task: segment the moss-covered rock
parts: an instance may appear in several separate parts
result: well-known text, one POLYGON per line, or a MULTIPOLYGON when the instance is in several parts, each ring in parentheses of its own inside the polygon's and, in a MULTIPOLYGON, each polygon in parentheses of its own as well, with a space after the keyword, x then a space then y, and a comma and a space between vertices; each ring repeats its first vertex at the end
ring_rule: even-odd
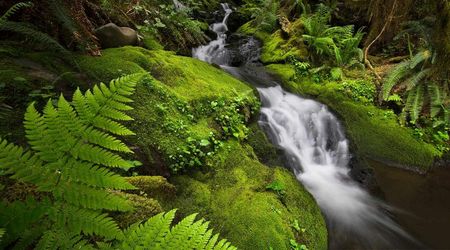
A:
POLYGON ((116 213, 112 215, 115 219, 121 228, 127 228, 133 224, 139 222, 144 221, 157 214, 163 212, 161 206, 157 200, 143 196, 134 194, 124 193, 118 192, 118 194, 128 200, 134 208, 132 211, 121 213, 116 213))
MULTIPOLYGON (((280 168, 272 169, 260 163, 251 146, 221 137, 221 129, 216 120, 216 106, 242 95, 255 98, 252 88, 219 69, 195 59, 177 56, 170 52, 158 51, 149 51, 141 48, 126 47, 106 50, 101 58, 79 57, 80 66, 89 76, 102 81, 107 81, 123 74, 148 71, 153 77, 138 85, 134 100, 134 109, 131 114, 136 119, 128 125, 136 134, 135 139, 129 142, 144 152, 148 149, 158 151, 162 157, 158 158, 147 154, 145 163, 150 164, 144 167, 152 168, 156 162, 166 167, 173 162, 195 160, 200 156, 197 151, 216 143, 224 145, 205 152, 208 156, 201 170, 189 175, 171 176, 170 181, 176 186, 177 194, 174 198, 160 199, 161 204, 165 210, 177 208, 185 214, 198 212, 201 216, 210 220, 214 228, 236 245, 244 249, 266 249, 271 246, 275 249, 289 249, 289 241, 293 239, 308 245, 311 249, 325 249, 327 245, 327 232, 322 214, 312 198, 290 172, 280 168), (267 185, 276 178, 286 183, 286 197, 282 199, 276 194, 265 189, 267 185), (307 230, 305 234, 300 234, 292 228, 291 223, 297 219, 307 230), (210 134, 217 135, 216 139, 210 139, 210 134), (199 144, 191 144, 192 139, 199 144)), ((261 139, 266 146, 257 149, 258 155, 265 151, 275 152, 267 146, 268 141, 259 130, 251 129, 257 134, 249 136, 256 146, 261 139)), ((144 190, 148 177, 132 177, 134 185, 139 186, 144 190)), ((242 116, 248 118, 250 108, 241 108, 242 116)))
POLYGON ((179 207, 182 212, 186 214, 198 211, 212 223, 213 227, 219 230, 221 234, 242 249, 267 249, 271 247, 275 249, 289 249, 289 241, 292 239, 306 245, 311 249, 327 249, 327 233, 322 215, 314 200, 290 172, 283 168, 268 168, 255 159, 251 159, 252 151, 251 147, 230 141, 226 144, 221 152, 216 158, 215 168, 213 173, 202 174, 198 173, 192 176, 178 176, 171 179, 179 187, 177 198, 163 205, 166 208, 179 207), (283 197, 266 189, 266 186, 275 180, 282 182, 285 188, 283 197), (303 233, 297 232, 291 225, 295 220, 299 221, 302 227, 307 230, 303 233))
POLYGON ((281 29, 271 34, 263 32, 252 26, 252 22, 246 23, 237 31, 247 35, 251 35, 256 37, 262 41, 263 45, 261 55, 261 61, 265 64, 284 62, 289 58, 292 57, 296 58, 300 60, 305 60, 308 56, 308 51, 303 41, 301 36, 302 28, 302 24, 300 18, 291 24, 291 29, 296 32, 292 32, 288 35, 283 35, 283 31, 281 29))
POLYGON ((370 104, 363 104, 352 100, 342 92, 337 82, 327 82, 318 84, 308 80, 297 82, 291 81, 294 71, 290 65, 274 64, 267 66, 267 69, 279 76, 283 81, 284 86, 290 91, 298 94, 311 97, 325 104, 335 111, 342 121, 349 137, 356 146, 359 154, 365 157, 417 171, 423 172, 432 166, 434 159, 438 154, 432 145, 416 140, 411 129, 399 126, 395 116, 384 110, 376 107, 370 104))
POLYGON ((129 183, 138 188, 139 189, 132 192, 139 192, 137 193, 143 192, 149 197, 155 198, 159 200, 162 199, 168 199, 172 197, 176 193, 176 189, 174 185, 170 184, 167 179, 161 176, 135 176, 133 177, 126 177, 126 179, 129 183))

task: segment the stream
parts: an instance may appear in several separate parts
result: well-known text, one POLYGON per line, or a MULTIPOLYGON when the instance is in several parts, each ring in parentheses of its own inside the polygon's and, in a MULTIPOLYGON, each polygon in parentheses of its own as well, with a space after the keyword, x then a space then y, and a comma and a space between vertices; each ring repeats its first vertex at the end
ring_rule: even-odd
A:
MULTIPOLYGON (((273 77, 269 75, 258 61, 260 48, 260 43, 252 37, 238 37, 238 45, 231 49, 227 41, 227 20, 233 10, 226 4, 221 4, 225 14, 222 22, 211 24, 210 29, 217 34, 217 38, 206 45, 193 49, 193 57, 217 65, 234 76, 255 86, 261 98, 262 104, 261 115, 259 123, 273 143, 284 152, 287 160, 286 165, 291 168, 297 178, 313 196, 321 209, 326 219, 329 235, 329 249, 425 249, 429 246, 408 233, 403 228, 420 234, 423 229, 418 229, 404 223, 398 225, 398 220, 404 220, 412 215, 389 205, 384 201, 373 196, 350 177, 349 162, 352 156, 350 152, 349 144, 339 120, 321 103, 292 94, 284 90, 273 77), (240 63, 236 63, 235 57, 240 57, 240 63)), ((389 192, 393 183, 386 179, 386 169, 374 163, 376 178, 383 178, 387 181, 381 181, 381 187, 384 191, 389 192)), ((399 197, 393 197, 389 196, 387 200, 391 204, 408 209, 401 202, 397 202, 399 197)))

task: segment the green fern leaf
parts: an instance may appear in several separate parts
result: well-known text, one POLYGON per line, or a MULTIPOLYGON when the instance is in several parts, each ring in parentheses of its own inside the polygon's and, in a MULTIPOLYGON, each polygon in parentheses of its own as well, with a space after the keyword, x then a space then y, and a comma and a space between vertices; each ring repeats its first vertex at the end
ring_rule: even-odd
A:
POLYGON ((71 183, 66 180, 61 180, 58 186, 55 187, 52 191, 53 195, 58 199, 77 207, 93 209, 105 209, 113 211, 129 211, 134 208, 127 202, 127 200, 115 194, 107 192, 106 190, 99 189, 95 189, 91 187, 78 183, 71 183))
POLYGON ((163 244, 166 236, 170 231, 170 225, 172 222, 175 215, 176 210, 172 210, 164 214, 165 213, 161 213, 152 217, 148 221, 141 225, 134 225, 129 229, 125 233, 125 239, 122 243, 121 248, 124 249, 162 249, 161 244, 163 244))
POLYGON ((388 75, 382 87, 382 96, 385 101, 388 98, 393 87, 396 85, 409 73, 410 61, 404 61, 397 65, 388 75))
POLYGON ((432 54, 429 50, 425 50, 418 53, 411 59, 409 67, 411 68, 409 69, 414 69, 416 66, 425 61, 431 58, 432 54))
POLYGON ((30 8, 34 5, 30 2, 20 2, 18 3, 17 3, 7 10, 0 18, 0 23, 7 21, 10 17, 19 11, 20 9, 25 8, 30 8))
POLYGON ((70 57, 70 53, 62 46, 55 40, 46 34, 35 29, 28 24, 19 22, 7 21, 2 21, 0 24, 0 31, 6 31, 13 32, 21 35, 25 37, 30 41, 41 45, 50 50, 55 50, 65 55, 70 57))
POLYGON ((425 78, 429 77, 430 73, 431 73, 431 69, 425 69, 423 70, 422 70, 408 79, 406 80, 405 81, 406 86, 408 91, 420 84, 425 78))
POLYGON ((59 212, 64 216, 63 222, 64 220, 69 227, 69 231, 79 234, 82 233, 88 235, 95 235, 102 236, 106 239, 123 239, 123 234, 116 222, 106 214, 103 214, 97 211, 68 206, 63 208, 64 210, 59 212))
POLYGON ((423 87, 424 86, 420 85, 408 92, 407 102, 403 111, 410 114, 410 119, 412 123, 415 123, 419 117, 421 113, 424 102, 424 94, 423 87))

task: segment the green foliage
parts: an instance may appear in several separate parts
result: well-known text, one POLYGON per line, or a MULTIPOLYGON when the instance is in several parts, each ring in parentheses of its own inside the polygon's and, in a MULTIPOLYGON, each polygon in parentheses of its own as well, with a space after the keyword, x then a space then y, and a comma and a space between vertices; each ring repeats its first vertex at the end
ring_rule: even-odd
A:
MULTIPOLYGON (((323 4, 319 4, 315 13, 308 15, 303 15, 302 19, 306 33, 302 36, 304 40, 310 48, 311 52, 311 59, 313 63, 318 64, 328 63, 332 66, 339 67, 364 67, 362 63, 363 57, 363 51, 358 47, 364 34, 361 29, 355 32, 354 31, 354 25, 342 26, 330 26, 329 23, 331 16, 331 9, 323 4)), ((332 74, 336 76, 336 73, 332 74)))
POLYGON ((257 1, 247 1, 238 11, 245 17, 249 19, 253 19, 252 26, 261 31, 265 32, 270 33, 275 30, 277 23, 277 12, 280 4, 279 1, 269 0, 261 0, 257 1))
POLYGON ((183 148, 177 148, 177 153, 173 155, 169 155, 169 159, 173 162, 169 166, 173 172, 185 171, 189 169, 197 168, 201 168, 208 165, 207 160, 217 152, 222 146, 222 142, 216 139, 213 133, 211 131, 209 138, 205 139, 198 140, 191 137, 187 137, 186 144, 183 148))
POLYGON ((297 243, 295 240, 291 239, 289 243, 290 243, 290 246, 292 250, 307 250, 309 249, 305 246, 307 245, 297 243))
POLYGON ((266 190, 271 190, 275 192, 280 196, 283 196, 285 193, 285 187, 283 183, 279 181, 275 180, 266 186, 266 190))
POLYGON ((136 3, 131 3, 128 1, 112 0, 102 2, 102 9, 106 10, 112 16, 119 16, 123 18, 127 21, 130 17, 137 27, 140 34, 144 37, 144 41, 151 41, 150 47, 159 47, 157 43, 151 40, 157 39, 167 48, 171 48, 175 50, 186 49, 203 44, 207 39, 204 31, 208 29, 208 25, 192 18, 194 10, 198 9, 197 2, 190 1, 188 4, 183 0, 184 7, 178 9, 171 1, 166 3, 159 1, 140 1, 136 3), (123 13, 123 9, 129 10, 125 16, 123 13))
POLYGON ((117 121, 132 120, 123 112, 131 109, 129 96, 133 93, 137 83, 142 77, 141 73, 112 80, 108 88, 105 84, 101 84, 83 94, 79 89, 74 93, 72 105, 61 95, 55 107, 50 99, 41 115, 32 104, 27 108, 24 125, 30 148, 29 152, 4 140, 0 140, 0 173, 14 180, 34 184, 38 191, 47 193, 52 198, 41 201, 30 200, 8 204, 2 203, 0 211, 2 211, 1 224, 6 226, 6 238, 2 243, 4 247, 19 240, 16 246, 29 246, 38 241, 37 248, 70 248, 74 246, 87 246, 81 235, 94 235, 108 239, 119 239, 123 236, 116 223, 101 211, 105 210, 128 211, 132 209, 126 200, 109 192, 109 190, 125 190, 135 188, 121 177, 108 168, 119 168, 127 170, 135 165, 123 159, 118 153, 131 153, 130 149, 114 136, 121 135, 129 135, 134 134, 117 121), (16 218, 21 218, 22 224, 18 224, 16 218), (13 213, 16 217, 10 217, 13 213))
POLYGON ((433 56, 430 50, 425 50, 418 53, 411 58, 400 63, 389 73, 382 87, 382 95, 383 99, 388 101, 392 100, 391 93, 395 87, 405 89, 405 94, 406 98, 402 116, 404 122, 408 117, 412 125, 416 123, 422 114, 424 107, 429 108, 430 117, 440 120, 435 126, 446 124, 450 121, 448 109, 448 87, 441 87, 432 81, 432 71, 430 67, 433 62, 433 56))
POLYGON ((371 81, 361 80, 357 81, 351 80, 346 80, 339 84, 339 86, 338 90, 340 91, 355 101, 358 102, 366 104, 373 104, 376 93, 376 90, 374 85, 371 81))
POLYGON ((299 60, 292 56, 289 59, 288 57, 288 62, 292 65, 295 71, 294 79, 292 80, 298 80, 304 77, 309 75, 309 70, 311 67, 310 63, 306 62, 299 61, 299 60))
POLYGON ((131 226, 125 233, 124 239, 118 248, 123 249, 165 249, 170 250, 181 249, 218 249, 231 250, 238 249, 224 239, 218 241, 219 235, 217 234, 213 235, 212 230, 208 229, 209 223, 203 219, 195 221, 197 214, 193 214, 186 217, 177 224, 171 227, 172 222, 175 216, 175 209, 165 213, 161 213, 151 218, 143 224, 131 226))
POLYGON ((223 99, 218 99, 217 101, 211 102, 211 109, 215 114, 215 120, 221 127, 224 137, 233 137, 239 140, 243 140, 247 138, 249 131, 245 124, 250 119, 251 115, 255 114, 259 109, 259 102, 254 98, 249 97, 247 92, 246 94, 237 96, 230 102, 228 102, 223 99))
POLYGON ((26 38, 28 43, 34 44, 38 44, 48 49, 53 49, 62 53, 67 54, 67 50, 62 46, 58 42, 48 35, 44 33, 39 31, 30 24, 20 22, 8 21, 9 16, 10 17, 23 8, 29 8, 33 6, 31 3, 24 3, 20 2, 11 7, 0 19, 0 31, 6 31, 15 33, 20 35, 26 38))
POLYGON ((17 13, 17 12, 23 8, 30 8, 34 5, 30 2, 19 2, 14 5, 3 14, 0 18, 0 23, 3 22, 7 21, 10 17, 17 13))

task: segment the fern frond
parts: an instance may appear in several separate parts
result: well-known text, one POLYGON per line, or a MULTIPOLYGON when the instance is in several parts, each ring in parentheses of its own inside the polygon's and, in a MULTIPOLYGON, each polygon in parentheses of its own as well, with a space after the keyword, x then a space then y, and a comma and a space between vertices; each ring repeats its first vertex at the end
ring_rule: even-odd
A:
POLYGON ((404 61, 397 65, 388 75, 382 87, 382 96, 385 101, 388 98, 393 87, 397 84, 409 73, 410 68, 410 61, 404 61))
POLYGON ((81 119, 83 119, 86 124, 91 124, 98 128, 105 130, 113 134, 120 135, 133 135, 135 134, 114 120, 131 120, 131 118, 125 115, 123 112, 132 108, 124 103, 132 102, 127 96, 131 96, 138 81, 142 78, 142 74, 135 74, 116 79, 110 82, 109 90, 104 83, 94 87, 93 91, 87 91, 84 96, 79 90, 74 95, 74 106, 81 119))
POLYGON ((108 217, 108 214, 103 214, 97 211, 96 211, 69 206, 70 207, 64 207, 60 213, 63 213, 63 222, 65 222, 70 232, 73 232, 79 234, 103 236, 106 239, 123 239, 123 234, 116 222, 110 217, 108 217))
POLYGON ((0 168, 4 175, 11 175, 10 179, 11 178, 21 181, 43 186, 46 185, 51 185, 55 183, 57 178, 56 176, 43 167, 43 162, 35 155, 30 152, 25 152, 22 148, 9 143, 5 140, 0 140, 0 168))
POLYGON ((203 219, 195 221, 196 214, 189 215, 176 225, 170 229, 170 224, 171 224, 175 214, 175 209, 166 213, 161 213, 151 218, 143 224, 139 225, 136 224, 129 228, 125 233, 125 240, 122 242, 121 249, 165 249, 169 250, 188 249, 194 249, 198 250, 207 249, 236 249, 227 240, 222 240, 217 243, 219 237, 218 233, 212 237, 212 230, 208 230, 209 223, 204 221, 203 219))
POLYGON ((62 178, 68 179, 68 180, 81 183, 90 186, 100 188, 112 189, 121 190, 131 190, 136 188, 130 184, 123 177, 112 172, 105 168, 100 167, 91 163, 85 162, 81 162, 73 159, 69 159, 61 170, 61 174, 62 178))
POLYGON ((18 3, 17 3, 7 10, 0 18, 0 23, 7 21, 11 16, 17 13, 20 9, 25 8, 30 8, 34 5, 30 2, 20 2, 18 3))
POLYGON ((52 213, 53 208, 47 198, 40 202, 33 199, 29 199, 25 201, 15 201, 11 203, 4 202, 0 202, 0 224, 5 230, 3 238, 0 242, 0 248, 2 249, 9 244, 17 241, 19 245, 25 248, 30 245, 37 238, 36 234, 42 233, 42 229, 46 226, 45 223, 38 224, 38 222, 42 221, 47 214, 52 213))
POLYGON ((0 31, 7 31, 16 33, 21 35, 25 37, 33 43, 37 43, 49 50, 54 50, 58 51, 63 54, 67 55, 71 54, 55 40, 48 35, 33 28, 29 26, 29 24, 19 22, 7 21, 2 21, 0 24, 0 31))
POLYGON ((53 195, 58 199, 62 201, 66 202, 74 206, 91 209, 105 209, 113 211, 124 211, 124 212, 132 210, 133 208, 127 201, 127 200, 115 194, 107 192, 106 190, 100 189, 96 189, 82 184, 76 183, 71 183, 66 180, 61 180, 61 183, 52 190, 53 195))
POLYGON ((431 71, 431 69, 424 69, 417 73, 413 75, 413 76, 406 80, 405 81, 407 91, 408 91, 420 84, 420 83, 430 75, 431 71))
POLYGON ((411 57, 410 66, 409 64, 410 69, 414 69, 416 66, 425 61, 431 58, 432 54, 431 51, 427 50, 423 50, 425 51, 418 52, 412 59, 411 57))
POLYGON ((0 173, 16 180, 34 184, 38 191, 44 191, 51 201, 40 201, 37 207, 44 209, 41 213, 29 206, 13 203, 12 207, 0 205, 0 225, 6 229, 7 241, 17 247, 26 248, 30 245, 36 245, 38 249, 72 249, 76 248, 89 249, 94 248, 84 239, 85 235, 93 235, 109 239, 120 239, 124 237, 114 221, 101 211, 105 210, 118 211, 129 211, 133 209, 126 199, 111 191, 135 188, 121 177, 110 171, 105 167, 121 167, 125 170, 134 165, 111 151, 132 152, 127 146, 108 132, 119 122, 113 120, 124 120, 124 115, 117 113, 129 110, 129 98, 142 74, 111 81, 110 89, 105 85, 99 85, 88 98, 79 91, 74 94, 74 104, 70 103, 61 95, 56 106, 49 100, 42 114, 36 110, 33 104, 28 107, 25 116, 26 136, 31 147, 30 152, 0 139, 0 173), (106 129, 102 130, 95 126, 96 118, 101 118, 106 129), (22 219, 29 223, 24 226, 17 222, 22 219), (15 213, 19 218, 10 216, 15 213), (88 99, 95 99, 95 104, 88 99), (41 238, 37 246, 36 241, 41 238), (94 115, 90 115, 94 109, 94 115), (42 218, 42 223, 38 223, 42 218))
POLYGON ((147 249, 153 249, 158 248, 162 249, 161 247, 167 234, 170 233, 170 225, 174 218, 176 210, 172 210, 166 213, 161 213, 152 217, 146 222, 144 224, 132 226, 134 228, 126 231, 125 235, 125 239, 122 243, 121 248, 124 249, 140 249, 138 248, 147 249))
POLYGON ((91 245, 85 240, 81 236, 74 233, 63 230, 55 229, 44 232, 43 236, 35 248, 38 250, 42 250, 65 249, 85 249, 87 250, 94 249, 92 245, 91 245))
POLYGON ((440 113, 442 105, 443 105, 443 100, 441 91, 437 85, 435 84, 432 84, 428 85, 428 91, 430 98, 430 113, 431 117, 435 117, 440 113))
POLYGON ((190 233, 196 231, 199 225, 198 223, 194 223, 197 214, 192 214, 188 216, 187 216, 171 229, 170 233, 166 236, 165 240, 165 244, 162 244, 163 248, 168 249, 174 249, 177 247, 175 246, 180 246, 186 243, 189 239, 190 233))
POLYGON ((421 114, 424 103, 424 89, 422 85, 419 85, 408 92, 408 95, 404 111, 405 112, 410 114, 410 119, 412 123, 415 123, 421 114))

